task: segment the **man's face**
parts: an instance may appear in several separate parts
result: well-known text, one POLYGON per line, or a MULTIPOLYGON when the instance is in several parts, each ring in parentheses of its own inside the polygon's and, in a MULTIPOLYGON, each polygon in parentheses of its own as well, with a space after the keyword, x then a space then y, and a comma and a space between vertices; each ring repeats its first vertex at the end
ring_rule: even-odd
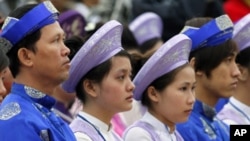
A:
POLYGON ((65 36, 63 31, 58 22, 54 23, 46 26, 41 29, 41 36, 39 40, 37 41, 35 45, 37 49, 36 53, 33 53, 32 58, 33 64, 33 68, 32 73, 36 76, 34 77, 38 77, 38 81, 46 82, 55 84, 59 84, 68 78, 69 74, 70 61, 68 57, 70 50, 65 46, 64 41, 65 36))
POLYGON ((213 95, 216 97, 228 97, 234 94, 237 86, 238 78, 240 74, 240 72, 238 68, 236 62, 235 64, 236 52, 235 54, 224 59, 216 68, 211 71, 211 75, 208 79, 204 74, 203 84, 206 89, 211 93, 211 97, 213 95))

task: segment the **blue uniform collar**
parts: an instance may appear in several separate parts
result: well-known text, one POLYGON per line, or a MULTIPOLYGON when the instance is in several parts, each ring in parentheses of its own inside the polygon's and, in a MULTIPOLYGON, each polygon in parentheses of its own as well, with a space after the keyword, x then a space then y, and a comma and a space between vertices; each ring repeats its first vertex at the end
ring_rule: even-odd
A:
POLYGON ((196 99, 196 101, 194 105, 194 110, 192 111, 196 111, 205 117, 210 120, 213 120, 216 114, 216 112, 214 108, 209 106, 206 104, 196 99))
POLYGON ((53 97, 49 96, 44 93, 40 91, 25 85, 17 83, 13 83, 11 91, 11 94, 15 94, 19 95, 28 100, 34 103, 37 103, 49 109, 51 109, 54 105, 56 102, 56 101, 53 97))

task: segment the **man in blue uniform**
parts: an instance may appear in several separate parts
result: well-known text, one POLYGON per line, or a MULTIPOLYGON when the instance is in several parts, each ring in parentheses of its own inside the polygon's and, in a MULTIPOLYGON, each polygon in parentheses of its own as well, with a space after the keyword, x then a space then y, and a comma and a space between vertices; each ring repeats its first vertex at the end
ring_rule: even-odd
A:
POLYGON ((65 122, 50 110, 55 103, 55 99, 50 96, 56 87, 68 78, 70 63, 68 56, 70 52, 63 42, 65 37, 64 32, 57 21, 58 13, 50 1, 45 1, 39 4, 26 5, 16 9, 7 17, 2 28, 1 41, 5 43, 5 47, 0 48, 6 51, 10 61, 10 69, 15 80, 10 93, 4 100, 0 108, 0 141, 22 141, 26 140, 35 141, 74 141, 76 140, 71 130, 65 122))
POLYGON ((223 15, 214 19, 208 18, 197 18, 187 21, 186 25, 194 27, 184 31, 182 31, 192 39, 192 49, 189 57, 191 65, 193 65, 195 70, 197 83, 195 93, 196 91, 196 101, 193 108, 190 118, 187 122, 178 125, 177 129, 183 137, 185 141, 229 141, 229 127, 225 124, 215 118, 216 112, 214 108, 219 98, 228 97, 232 95, 235 91, 237 84, 237 78, 240 74, 239 70, 235 62, 235 60, 237 53, 237 47, 235 43, 232 39, 233 24, 227 15, 223 15), (198 27, 200 28, 193 28, 198 27))

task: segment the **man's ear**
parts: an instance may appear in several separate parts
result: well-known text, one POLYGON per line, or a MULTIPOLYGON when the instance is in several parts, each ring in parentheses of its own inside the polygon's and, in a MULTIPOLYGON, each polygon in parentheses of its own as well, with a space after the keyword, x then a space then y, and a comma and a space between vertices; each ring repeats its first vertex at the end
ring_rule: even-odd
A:
POLYGON ((92 83, 94 82, 88 79, 86 79, 85 81, 84 79, 82 86, 83 84, 83 87, 87 94, 88 94, 92 97, 97 97, 97 93, 96 84, 92 83))
POLYGON ((147 89, 147 94, 150 100, 154 102, 158 102, 160 97, 159 96, 158 92, 153 86, 149 86, 147 89))
MULTIPOLYGON (((195 70, 195 65, 196 61, 195 57, 192 57, 189 62, 189 63, 195 70)), ((199 76, 201 76, 203 73, 200 71, 196 71, 195 74, 199 76)))
POLYGON ((23 66, 28 66, 29 67, 33 65, 33 59, 32 59, 34 55, 34 51, 33 53, 32 51, 27 49, 28 48, 21 48, 19 49, 17 54, 21 64, 25 65, 23 66))

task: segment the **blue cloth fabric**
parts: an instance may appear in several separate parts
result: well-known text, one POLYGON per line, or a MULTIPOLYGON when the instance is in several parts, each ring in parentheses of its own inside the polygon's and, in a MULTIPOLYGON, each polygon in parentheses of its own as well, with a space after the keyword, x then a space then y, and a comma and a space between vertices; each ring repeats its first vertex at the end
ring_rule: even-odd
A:
POLYGON ((188 121, 184 123, 178 124, 177 125, 177 129, 185 141, 229 141, 229 126, 228 126, 220 121, 215 119, 214 120, 214 116, 206 116, 208 115, 204 109, 204 104, 201 102, 197 100, 196 100, 193 111, 192 112, 190 116, 188 121))
POLYGON ((33 141, 76 141, 73 133, 67 124, 60 118, 50 110, 55 103, 55 99, 37 90, 30 87, 25 86, 21 84, 14 83, 12 86, 11 92, 4 100, 0 108, 0 134, 1 132, 0 139, 2 141, 22 141, 26 140, 33 141))
POLYGON ((218 113, 224 106, 224 105, 228 103, 229 99, 230 98, 220 98, 215 107, 215 108, 218 113))

